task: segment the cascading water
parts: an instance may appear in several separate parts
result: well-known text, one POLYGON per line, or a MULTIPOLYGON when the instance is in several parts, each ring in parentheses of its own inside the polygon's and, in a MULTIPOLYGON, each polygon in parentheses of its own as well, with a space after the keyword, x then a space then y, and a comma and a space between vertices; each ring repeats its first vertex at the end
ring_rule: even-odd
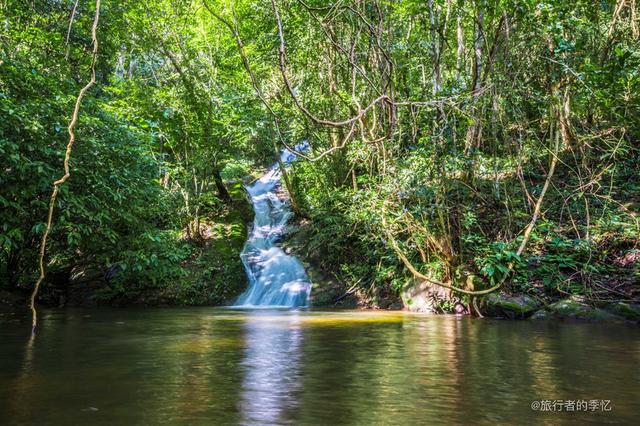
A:
MULTIPOLYGON (((241 258, 248 276, 249 288, 237 299, 236 306, 247 307, 284 307, 291 308, 308 306, 311 284, 302 265, 295 257, 288 255, 276 244, 285 233, 287 224, 293 215, 288 200, 279 195, 281 191, 281 172, 277 162, 258 180, 246 188, 251 198, 255 214, 253 228, 241 254, 241 258)), ((281 161, 287 166, 296 159, 294 154, 286 149, 281 152, 281 161)), ((308 144, 304 142, 295 147, 302 151, 308 149, 308 144)))

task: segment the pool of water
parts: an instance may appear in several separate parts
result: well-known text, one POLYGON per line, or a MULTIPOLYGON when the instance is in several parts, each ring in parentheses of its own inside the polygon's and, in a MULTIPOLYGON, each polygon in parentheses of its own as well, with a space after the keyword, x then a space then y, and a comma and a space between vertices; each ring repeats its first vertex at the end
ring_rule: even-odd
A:
POLYGON ((358 424, 535 424, 635 423, 640 412, 640 328, 633 325, 480 320, 466 317, 413 315, 399 312, 347 311, 242 311, 209 308, 161 309, 58 310, 42 312, 36 339, 29 343, 29 319, 4 313, 0 317, 0 424, 236 424, 358 424), (566 402, 608 400, 610 411, 536 412, 530 406, 541 400, 566 402))

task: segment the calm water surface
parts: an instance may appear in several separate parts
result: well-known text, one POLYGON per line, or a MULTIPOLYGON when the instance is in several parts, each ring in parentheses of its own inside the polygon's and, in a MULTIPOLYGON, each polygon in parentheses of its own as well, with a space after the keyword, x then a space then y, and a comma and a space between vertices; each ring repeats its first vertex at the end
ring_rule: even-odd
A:
POLYGON ((193 308, 185 309, 115 310, 64 310, 43 312, 38 335, 32 345, 28 344, 29 321, 9 314, 0 314, 0 424, 118 425, 141 424, 329 424, 333 425, 418 424, 635 424, 640 413, 640 327, 621 324, 574 324, 547 322, 511 322, 452 317, 435 317, 385 312, 347 312, 234 311, 225 309, 193 308), (531 402, 544 399, 580 400, 611 399, 611 411, 588 413, 542 413, 531 410, 531 402))

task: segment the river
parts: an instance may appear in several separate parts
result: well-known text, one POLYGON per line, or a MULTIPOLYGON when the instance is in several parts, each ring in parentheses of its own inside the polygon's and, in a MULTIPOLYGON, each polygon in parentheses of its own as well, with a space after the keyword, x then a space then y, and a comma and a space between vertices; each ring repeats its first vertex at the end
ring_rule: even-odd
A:
POLYGON ((640 329, 633 325, 490 320, 465 317, 416 315, 402 312, 352 311, 238 310, 221 308, 158 308, 142 309, 42 310, 37 338, 29 345, 29 318, 5 314, 0 317, 0 424, 25 424, 81 425, 86 424, 327 424, 571 424, 634 423, 640 410, 640 329), (587 401, 608 399, 610 411, 565 412, 535 412, 530 405, 540 400, 587 401))

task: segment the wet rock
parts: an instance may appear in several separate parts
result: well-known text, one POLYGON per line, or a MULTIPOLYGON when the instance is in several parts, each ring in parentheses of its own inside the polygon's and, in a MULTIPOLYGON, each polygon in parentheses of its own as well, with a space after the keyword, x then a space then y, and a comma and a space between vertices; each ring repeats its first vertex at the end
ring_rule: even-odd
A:
POLYGON ((596 321, 605 321, 621 319, 603 309, 597 308, 587 304, 578 299, 571 298, 556 302, 546 306, 534 314, 531 319, 548 319, 571 320, 596 321))
POLYGON ((404 307, 405 306, 401 303, 397 301, 390 304, 387 309, 392 310, 402 310, 404 307))
POLYGON ((530 319, 535 320, 541 320, 550 319, 551 317, 550 313, 547 311, 543 309, 540 310, 535 312, 530 318, 530 319))
POLYGON ((540 308, 542 304, 536 299, 527 295, 522 295, 512 296, 502 293, 491 293, 484 298, 482 310, 484 315, 492 317, 498 317, 512 319, 523 319, 531 316, 534 312, 540 308))
POLYGON ((640 321, 640 304, 629 303, 623 302, 618 302, 606 305, 604 309, 611 314, 616 315, 630 321, 640 321))

